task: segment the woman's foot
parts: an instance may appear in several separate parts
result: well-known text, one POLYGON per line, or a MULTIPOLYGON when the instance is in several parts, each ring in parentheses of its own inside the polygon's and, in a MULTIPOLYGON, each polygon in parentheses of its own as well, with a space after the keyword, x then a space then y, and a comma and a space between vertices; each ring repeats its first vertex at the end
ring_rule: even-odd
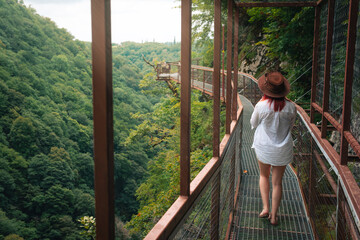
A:
POLYGON ((268 218, 269 216, 269 211, 265 210, 261 210, 263 211, 259 214, 259 218, 268 218))
POLYGON ((278 225, 278 217, 277 216, 273 217, 270 213, 268 218, 271 225, 276 226, 278 225))

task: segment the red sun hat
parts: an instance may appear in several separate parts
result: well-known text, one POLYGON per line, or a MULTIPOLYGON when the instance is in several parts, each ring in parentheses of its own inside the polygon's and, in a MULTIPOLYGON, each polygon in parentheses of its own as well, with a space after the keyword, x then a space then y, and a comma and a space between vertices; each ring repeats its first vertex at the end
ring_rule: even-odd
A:
POLYGON ((289 92, 290 90, 290 85, 287 79, 279 72, 271 72, 263 75, 258 79, 258 85, 263 94, 264 94, 270 97, 277 98, 285 97, 289 92))

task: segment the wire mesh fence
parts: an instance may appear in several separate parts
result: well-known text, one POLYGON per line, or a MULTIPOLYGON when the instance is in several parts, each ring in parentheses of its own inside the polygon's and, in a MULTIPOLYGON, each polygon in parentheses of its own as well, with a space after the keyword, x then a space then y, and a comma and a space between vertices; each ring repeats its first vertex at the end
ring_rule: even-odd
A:
MULTIPOLYGON (((240 159, 241 155, 242 121, 242 116, 241 114, 228 140, 220 158, 220 165, 210 179, 206 184, 190 209, 182 219, 181 223, 177 225, 176 229, 171 238, 174 239, 212 239, 212 234, 218 234, 220 239, 224 239, 229 232, 232 220, 231 218, 235 203, 235 191, 239 188, 241 168, 240 159)), ((192 78, 191 83, 194 88, 212 93, 212 69, 199 66, 193 66, 191 74, 192 78)), ((171 64, 170 70, 165 68, 167 72, 175 73, 179 73, 180 68, 180 64, 171 64)), ((174 75, 165 75, 170 79, 181 82, 181 77, 174 79, 174 75)))
MULTIPOLYGON (((353 8, 349 0, 342 0, 338 1, 323 1, 320 8, 319 52, 317 60, 318 66, 315 94, 316 95, 315 102, 318 105, 314 123, 318 124, 322 123, 322 136, 329 141, 334 149, 341 157, 341 164, 348 164, 353 172, 354 179, 360 179, 359 163, 347 163, 350 157, 358 160, 360 157, 360 120, 360 59, 359 55, 360 45, 360 19, 358 18, 355 24, 357 28, 356 33, 356 40, 353 35, 349 37, 350 32, 349 23, 354 19, 350 14, 353 8), (355 57, 354 62, 350 59, 346 58, 352 54, 347 52, 353 42, 355 42, 355 57), (326 48, 331 48, 330 54, 326 55, 326 48), (325 61, 330 66, 329 73, 326 68, 325 61), (351 111, 347 111, 346 106, 351 105, 351 111), (328 82, 324 82, 325 76, 329 76, 328 82), (352 74, 351 72, 352 66, 354 70, 352 79, 350 79, 352 74), (342 126, 344 117, 346 119, 344 127, 342 126), (322 122, 320 116, 329 124, 322 122), (336 129, 327 127, 331 124, 336 129), (328 101, 328 110, 326 105, 322 105, 328 101), (334 21, 333 30, 331 22, 334 21), (347 131, 350 124, 350 132, 347 131), (351 98, 348 96, 351 91, 351 98), (329 4, 333 2, 334 6, 329 4), (329 38, 326 39, 327 33, 329 38), (334 12, 332 20, 332 12, 334 12)), ((359 15, 359 8, 354 11, 359 15)))
POLYGON ((182 224, 176 235, 175 234, 174 239, 178 240, 183 239, 210 239, 210 230, 211 204, 211 198, 212 186, 211 184, 214 180, 214 176, 205 187, 195 203, 192 209, 185 218, 186 219, 182 224))
POLYGON ((348 14, 349 2, 346 0, 340 1, 335 1, 333 39, 331 55, 330 80, 329 105, 329 110, 335 119, 341 122, 342 104, 343 99, 344 85, 345 70, 346 48, 347 39, 346 38, 348 26, 348 14))
POLYGON ((327 154, 315 140, 307 127, 303 119, 298 116, 293 132, 293 136, 295 140, 295 155, 293 165, 301 184, 303 194, 308 210, 309 215, 313 228, 314 232, 318 239, 358 239, 359 234, 359 230, 355 222, 356 216, 350 211, 349 204, 351 205, 351 201, 344 194, 345 190, 339 183, 339 175, 337 169, 329 162, 327 154))
MULTIPOLYGON (((241 176, 245 168, 248 168, 249 174, 258 170, 251 171, 251 166, 243 167, 240 160, 244 154, 241 148, 243 131, 242 114, 233 132, 223 153, 221 165, 203 189, 195 203, 177 227, 175 239, 211 239, 214 232, 214 227, 218 229, 219 237, 223 239, 229 236, 229 229, 232 220, 230 216, 234 213, 234 204, 242 204, 243 207, 248 206, 257 208, 247 212, 242 212, 237 221, 237 230, 232 232, 234 239, 241 239, 242 234, 246 234, 248 240, 251 236, 266 239, 312 239, 311 230, 318 239, 358 239, 359 235, 358 217, 354 213, 351 202, 341 182, 338 171, 330 161, 326 151, 319 144, 309 128, 310 123, 305 121, 303 117, 299 115, 292 133, 294 138, 294 160, 292 165, 295 170, 301 189, 301 195, 298 199, 304 199, 308 215, 310 219, 312 230, 308 227, 301 230, 301 226, 306 226, 307 221, 305 215, 301 218, 297 218, 291 213, 295 207, 294 202, 286 202, 283 212, 287 231, 275 231, 271 229, 262 228, 255 219, 256 213, 260 210, 261 202, 256 202, 252 197, 248 198, 246 192, 252 190, 249 194, 256 194, 253 188, 239 189, 244 198, 239 198, 237 203, 234 202, 234 197, 239 185, 241 176), (253 219, 252 227, 245 227, 244 219, 253 219), (216 194, 220 195, 219 202, 213 200, 216 194), (214 212, 218 212, 217 219, 214 224, 214 212)), ((238 83, 240 93, 244 95, 255 105, 262 96, 255 79, 245 74, 239 74, 238 83)), ((210 83, 206 80, 213 72, 203 69, 198 69, 193 72, 194 80, 202 80, 201 84, 210 83)), ((252 186, 257 184, 255 179, 245 178, 251 181, 252 186)), ((284 193, 286 199, 286 194, 293 197, 294 193, 284 193)), ((296 181, 289 185, 297 185, 296 181)), ((297 205, 302 205, 301 200, 297 205)))
POLYGON ((325 61, 326 39, 327 25, 328 5, 329 4, 325 3, 320 7, 320 21, 319 36, 320 42, 319 40, 318 53, 318 60, 317 58, 318 63, 317 78, 316 99, 316 103, 320 106, 322 106, 323 93, 324 83, 325 61))
MULTIPOLYGON (((188 213, 184 218, 182 223, 178 225, 177 232, 173 239, 211 239, 211 230, 212 224, 211 215, 215 208, 219 208, 219 213, 218 226, 220 239, 225 239, 228 230, 229 222, 229 217, 234 208, 234 195, 239 183, 237 180, 239 176, 236 171, 239 173, 240 163, 240 159, 236 157, 236 153, 240 150, 241 140, 241 124, 237 124, 222 155, 221 165, 206 185, 188 213), (219 206, 215 206, 212 199, 212 195, 215 191, 220 193, 219 206), (218 186, 215 181, 220 181, 218 186)), ((238 122, 242 121, 241 116, 238 122)))
POLYGON ((258 89, 257 81, 249 76, 243 74, 239 74, 238 81, 239 81, 238 86, 241 89, 239 93, 247 97, 254 106, 260 99, 261 99, 263 95, 259 88, 258 89))

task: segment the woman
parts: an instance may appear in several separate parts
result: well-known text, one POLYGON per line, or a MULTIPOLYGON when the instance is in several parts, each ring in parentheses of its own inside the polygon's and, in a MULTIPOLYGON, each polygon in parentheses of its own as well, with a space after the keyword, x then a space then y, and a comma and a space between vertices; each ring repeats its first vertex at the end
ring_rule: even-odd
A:
POLYGON ((274 226, 278 224, 277 214, 282 195, 282 179, 286 166, 292 161, 293 155, 293 142, 291 134, 291 130, 295 120, 296 114, 295 105, 284 97, 290 92, 290 84, 280 72, 271 72, 260 77, 258 81, 258 85, 264 96, 256 105, 250 121, 252 128, 256 128, 252 148, 254 148, 258 161, 260 172, 259 184, 263 205, 263 209, 259 216, 261 218, 269 218, 270 223, 274 226), (269 197, 269 175, 272 167, 272 205, 270 214, 269 197))

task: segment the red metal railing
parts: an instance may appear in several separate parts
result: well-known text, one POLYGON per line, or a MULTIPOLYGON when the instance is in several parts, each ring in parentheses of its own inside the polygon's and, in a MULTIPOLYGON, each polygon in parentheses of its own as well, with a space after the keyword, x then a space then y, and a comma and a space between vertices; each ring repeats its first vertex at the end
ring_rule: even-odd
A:
MULTIPOLYGON (((292 7, 312 6, 316 8, 314 36, 313 73, 312 83, 311 112, 310 118, 304 110, 298 107, 299 119, 295 133, 304 144, 297 144, 297 155, 294 167, 297 172, 315 234, 319 239, 326 237, 344 239, 349 238, 358 239, 360 226, 360 190, 348 165, 348 160, 360 159, 360 145, 357 139, 358 133, 351 129, 351 117, 355 116, 351 109, 356 102, 352 101, 354 81, 355 44, 360 40, 356 37, 358 22, 359 0, 349 0, 347 9, 348 13, 346 40, 345 70, 341 120, 337 120, 329 109, 329 99, 332 80, 331 74, 332 54, 337 50, 332 48, 333 24, 335 0, 320 0, 319 1, 289 2, 267 2, 235 3, 237 11, 239 7, 292 7), (328 131, 337 130, 340 134, 340 150, 335 149, 328 139, 328 131), (321 15, 327 19, 325 34, 321 27, 321 15), (328 36, 321 49, 321 34, 328 36), (317 117, 321 117, 321 130, 315 123, 317 117), (349 156, 349 146, 356 156, 349 156), (319 92, 319 85, 323 87, 319 92), (334 128, 328 126, 330 122, 334 128)), ((189 144, 190 108, 191 66, 191 0, 182 0, 182 42, 181 73, 182 77, 181 138, 181 195, 147 237, 149 239, 167 238, 183 227, 185 219, 189 219, 190 211, 203 196, 209 196, 205 190, 212 184, 210 191, 211 204, 210 215, 210 239, 217 239, 228 235, 231 222, 233 202, 240 176, 236 174, 236 149, 241 128, 241 104, 237 98, 237 112, 230 103, 235 97, 231 86, 238 86, 229 75, 226 83, 228 91, 223 94, 227 102, 227 134, 219 145, 219 138, 220 64, 220 0, 214 0, 215 15, 214 48, 214 69, 212 81, 214 98, 214 156, 190 185, 189 178, 189 144), (230 188, 224 188, 222 176, 229 176, 230 188), (227 200, 221 200, 220 194, 225 194, 227 200), (230 120, 229 116, 237 116, 230 120)), ((97 229, 97 239, 114 239, 113 157, 112 100, 110 0, 92 0, 92 18, 93 40, 92 44, 93 68, 95 184, 97 229)), ((261 96, 256 88, 256 83, 246 78, 242 92, 255 102, 261 96)), ((228 0, 228 26, 232 25, 232 0, 228 0)), ((231 54, 228 55, 227 64, 228 72, 232 70, 231 54)), ((227 39, 234 38, 237 43, 237 36, 228 33, 227 39)), ((202 86, 206 85, 206 77, 203 72, 202 86)), ((232 45, 228 44, 228 53, 232 51, 232 45)), ((239 21, 238 12, 235 16, 235 22, 239 21)), ((201 74, 194 73, 199 79, 201 74)), ((241 76, 239 82, 241 87, 241 76)))
MULTIPOLYGON (((236 119, 232 120, 230 127, 230 133, 225 135, 220 144, 220 156, 218 159, 213 157, 203 169, 190 184, 190 193, 188 197, 180 196, 150 232, 145 239, 188 239, 211 238, 215 223, 218 230, 219 237, 223 239, 230 234, 230 228, 232 221, 232 215, 236 202, 241 174, 240 157, 242 125, 242 105, 239 96, 237 95, 237 106, 236 119), (213 211, 218 211, 218 219, 213 220, 213 211), (218 193, 220 197, 215 197, 218 193)), ((202 90, 211 96, 213 95, 212 83, 213 69, 199 66, 192 66, 192 73, 191 86, 196 89, 202 90), (201 88, 205 85, 205 89, 201 88)), ((167 75, 160 73, 163 78, 167 76, 172 80, 182 83, 182 79, 177 77, 181 74, 174 74, 174 66, 178 71, 180 64, 171 64, 171 73, 167 75)), ((248 84, 253 82, 246 74, 240 75, 248 84)))

